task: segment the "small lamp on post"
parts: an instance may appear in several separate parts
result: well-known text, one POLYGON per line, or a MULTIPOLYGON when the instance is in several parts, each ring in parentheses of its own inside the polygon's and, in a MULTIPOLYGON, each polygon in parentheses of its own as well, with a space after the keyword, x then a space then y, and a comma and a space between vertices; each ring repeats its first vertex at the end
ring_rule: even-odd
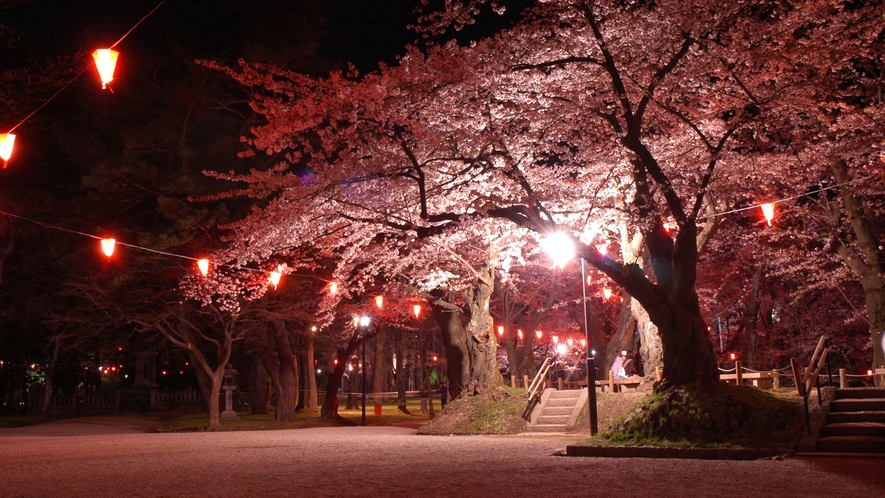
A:
MULTIPOLYGON (((597 405, 595 383, 595 354, 591 354, 591 341, 589 325, 589 314, 587 292, 588 280, 586 274, 585 260, 581 256, 582 287, 585 333, 587 345, 586 357, 587 367, 587 386, 588 392, 590 432, 591 436, 598 433, 597 405)), ((562 232, 554 232, 541 241, 541 247, 554 259, 554 265, 562 269, 575 256, 574 245, 570 237, 562 232)))
POLYGON ((359 324, 363 331, 362 356, 362 371, 361 375, 362 387, 362 410, 361 421, 362 425, 366 425, 366 399, 367 395, 366 384, 366 349, 365 345, 367 337, 367 329, 370 323, 370 318, 367 316, 362 316, 359 320, 359 324))
MULTIPOLYGON (((378 393, 374 393, 374 411, 376 417, 382 417, 382 406, 380 397, 378 393)), ((376 306, 379 310, 379 314, 383 308, 384 298, 381 294, 375 297, 375 302, 376 306)), ((375 353, 375 360, 373 363, 373 373, 378 361, 377 336, 375 342, 376 346, 375 353)), ((382 325, 380 318, 378 322, 379 332, 382 325)))

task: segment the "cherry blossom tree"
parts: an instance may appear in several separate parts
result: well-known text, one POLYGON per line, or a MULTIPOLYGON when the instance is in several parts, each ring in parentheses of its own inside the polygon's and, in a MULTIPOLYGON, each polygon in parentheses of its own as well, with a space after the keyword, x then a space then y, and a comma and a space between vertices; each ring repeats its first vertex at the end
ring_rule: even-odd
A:
MULTIPOLYGON (((778 132, 794 121, 784 112, 799 79, 794 64, 776 55, 786 42, 779 35, 788 6, 705 1, 640 3, 575 1, 535 3, 515 26, 465 46, 452 42, 407 50, 398 64, 368 75, 336 74, 316 79, 266 66, 245 64, 225 71, 254 92, 253 108, 267 120, 245 139, 254 150, 285 157, 274 168, 245 175, 216 175, 248 185, 238 192, 263 199, 261 207, 235 228, 228 256, 242 265, 264 260, 297 244, 312 244, 318 252, 348 263, 380 240, 401 269, 433 240, 484 240, 492 255, 514 226, 543 236, 559 230, 571 234, 577 254, 612 280, 641 305, 660 335, 664 382, 661 387, 718 379, 716 360, 696 292, 698 254, 719 226, 713 215, 742 198, 764 200, 782 175, 789 146, 778 132), (604 255, 595 248, 621 224, 640 234, 640 247, 604 255), (478 219, 498 220, 495 230, 487 231, 478 219)), ((482 310, 493 279, 492 266, 471 264, 480 287, 469 294, 482 310)), ((489 321, 469 325, 474 344, 489 344, 489 321)), ((455 2, 435 22, 463 22, 464 4, 455 2)), ((434 264, 414 265, 426 273, 434 264)), ((439 242, 450 249, 457 243, 439 242)))

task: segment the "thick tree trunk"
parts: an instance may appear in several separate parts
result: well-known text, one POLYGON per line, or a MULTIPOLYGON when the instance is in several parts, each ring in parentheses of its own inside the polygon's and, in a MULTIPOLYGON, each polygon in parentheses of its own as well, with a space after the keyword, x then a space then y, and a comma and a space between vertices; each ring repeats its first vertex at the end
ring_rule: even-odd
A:
MULTIPOLYGON (((466 386, 468 396, 476 395, 503 383, 499 370, 497 360, 497 342, 493 329, 494 325, 489 309, 490 299, 494 289, 494 272, 490 267, 482 271, 476 290, 470 290, 465 293, 465 301, 470 310, 470 319, 467 324, 469 363, 469 380, 466 386)), ((534 333, 527 330, 526 334, 534 333)))
POLYGON ((336 356, 338 361, 329 375, 324 403, 321 408, 320 417, 330 421, 339 421, 343 419, 338 413, 339 404, 338 391, 341 387, 345 370, 350 359, 353 354, 365 338, 354 332, 345 348, 336 350, 336 356))
MULTIPOLYGON (((834 237, 833 246, 836 252, 841 256, 845 263, 859 279, 864 291, 873 352, 872 361, 872 368, 881 368, 885 363, 885 343, 883 343, 883 332, 885 332, 885 275, 885 254, 868 220, 860 197, 856 196, 852 190, 846 162, 838 157, 829 162, 835 178, 839 186, 839 194, 843 201, 848 221, 855 236, 860 253, 844 245, 838 237, 834 237)), ((877 376, 877 385, 881 385, 881 377, 877 376)))
POLYGON ((268 373, 263 363, 258 355, 253 355, 254 367, 254 374, 252 390, 252 401, 251 414, 266 414, 269 402, 268 382, 268 373))
POLYGON ((41 408, 41 412, 48 413, 51 397, 51 393, 53 386, 53 380, 57 362, 58 355, 60 347, 60 340, 58 337, 54 337, 52 343, 52 352, 50 356, 49 364, 46 371, 45 378, 43 398, 43 403, 41 408))
MULTIPOLYGON (((642 306, 658 330, 663 354, 663 381, 655 387, 660 391, 685 384, 714 382, 719 380, 717 361, 700 309, 697 294, 695 290, 697 254, 697 226, 687 218, 682 224, 674 242, 657 219, 654 231, 645 235, 656 279, 655 283, 650 282, 638 265, 607 269, 607 274, 626 289, 642 306)), ((589 256, 599 262, 599 257, 594 254, 589 256)), ((650 335, 648 330, 640 330, 641 334, 650 335)), ((601 266, 606 267, 603 260, 601 266)))
POLYGON ((207 430, 221 430, 220 417, 220 393, 223 381, 225 365, 221 367, 210 376, 210 395, 208 399, 209 419, 207 430))
MULTIPOLYGON (((292 350, 289 332, 283 320, 276 320, 271 323, 277 350, 277 363, 271 367, 266 363, 265 367, 270 370, 275 367, 277 375, 273 375, 277 402, 275 420, 288 422, 294 420, 298 400, 299 388, 298 365, 292 350)), ((272 360, 272 356, 266 359, 272 360)))
POLYGON ((715 353, 696 301, 693 305, 667 307, 666 311, 671 313, 668 320, 657 320, 663 347, 663 382, 660 389, 697 382, 710 382, 719 380, 719 373, 715 353))
POLYGON ((338 412, 339 404, 338 395, 338 391, 341 387, 345 370, 345 362, 339 354, 339 362, 329 374, 328 379, 325 400, 321 408, 320 417, 329 420, 335 420, 341 418, 338 412))
POLYGON ((655 382, 656 367, 663 367, 663 346, 658 328, 650 319, 648 314, 639 302, 631 298, 631 311, 633 316, 636 321, 636 330, 640 338, 640 354, 644 363, 644 380, 647 382, 655 382))
MULTIPOLYGON (((468 334, 460 322, 458 314, 447 309, 432 305, 434 318, 439 326, 444 347, 446 352, 448 387, 449 393, 452 399, 457 398, 464 389, 470 378, 468 343, 468 334)), ((427 358, 422 356, 423 370, 426 374, 426 366, 427 358)))

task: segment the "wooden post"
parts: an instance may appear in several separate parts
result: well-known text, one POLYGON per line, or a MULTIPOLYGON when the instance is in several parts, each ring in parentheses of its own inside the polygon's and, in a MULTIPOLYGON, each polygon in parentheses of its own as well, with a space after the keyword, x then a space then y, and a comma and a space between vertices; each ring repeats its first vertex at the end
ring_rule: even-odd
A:
POLYGON ((845 368, 840 368, 839 370, 840 388, 844 388, 843 389, 848 387, 847 380, 847 373, 845 368))
POLYGON ((564 379, 561 378, 557 379, 557 389, 561 391, 562 389, 563 391, 563 380, 564 379))
POLYGON ((524 375, 523 378, 523 384, 525 388, 526 389, 528 389, 530 387, 528 375, 524 375))
POLYGON ((515 376, 511 376, 511 386, 512 388, 516 388, 516 378, 515 376))
POLYGON ((738 361, 735 361, 736 383, 737 386, 743 386, 742 367, 742 363, 740 360, 736 360, 738 361))
POLYGON ((609 393, 611 393, 615 392, 614 389, 614 373, 610 371, 609 380, 609 393))
POLYGON ((773 389, 779 389, 780 387, 780 375, 778 371, 776 370, 772 370, 771 372, 773 389))
POLYGON ((800 372, 800 368, 798 362, 795 358, 791 358, 791 367, 793 372, 796 385, 799 396, 805 396, 805 384, 800 372))
POLYGON ((660 366, 656 366, 655 369, 656 380, 659 382, 662 381, 662 370, 660 366))

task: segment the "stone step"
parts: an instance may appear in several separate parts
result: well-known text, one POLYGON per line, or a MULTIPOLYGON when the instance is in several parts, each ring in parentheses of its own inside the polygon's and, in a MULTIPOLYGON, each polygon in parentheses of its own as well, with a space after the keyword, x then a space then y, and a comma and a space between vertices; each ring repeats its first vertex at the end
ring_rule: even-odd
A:
POLYGON ((574 408, 573 406, 565 407, 556 407, 544 406, 540 412, 540 416, 570 416, 574 408))
POLYGON ((871 422, 885 423, 885 411, 877 411, 841 412, 831 412, 826 417, 827 424, 840 423, 848 423, 871 422))
POLYGON ((865 436, 832 436, 818 439, 816 446, 817 451, 822 452, 857 453, 885 453, 885 438, 881 437, 865 436))
POLYGON ((575 407, 577 399, 552 399, 548 398, 544 406, 547 407, 575 407))
POLYGON ((854 388, 836 389, 836 400, 846 399, 869 398, 880 398, 885 399, 885 388, 863 387, 865 388, 854 388))
POLYGON ((549 399, 578 399, 581 394, 581 390, 553 390, 550 394, 549 399))
POLYGON ((833 401, 830 406, 831 412, 851 412, 874 411, 885 411, 885 399, 873 398, 853 398, 849 399, 838 399, 833 401))
POLYGON ((540 415, 536 421, 536 425, 559 425, 566 426, 568 422, 570 417, 569 415, 561 416, 552 416, 540 415))
POLYGON ((566 424, 546 424, 542 425, 536 424, 529 428, 530 432, 566 432, 566 424))
POLYGON ((881 437, 885 438, 885 423, 871 422, 855 422, 853 423, 839 423, 827 424, 821 428, 820 437, 845 436, 866 436, 881 437))

